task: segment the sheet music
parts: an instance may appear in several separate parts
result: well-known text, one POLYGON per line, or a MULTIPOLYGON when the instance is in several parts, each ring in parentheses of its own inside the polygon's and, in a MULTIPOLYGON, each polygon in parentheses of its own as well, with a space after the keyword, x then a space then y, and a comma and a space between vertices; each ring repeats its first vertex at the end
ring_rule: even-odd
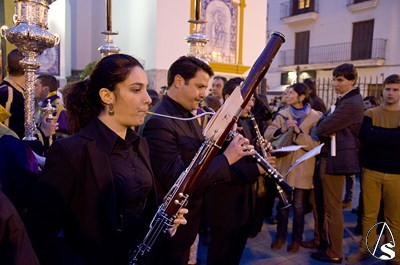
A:
POLYGON ((318 146, 314 148, 308 152, 303 155, 295 161, 295 163, 291 165, 288 171, 285 175, 285 176, 289 174, 291 171, 291 170, 304 161, 317 155, 320 154, 322 147, 325 144, 323 143, 318 146))
POLYGON ((286 152, 291 152, 296 151, 306 146, 304 145, 289 145, 291 146, 287 146, 272 150, 271 153, 286 152))

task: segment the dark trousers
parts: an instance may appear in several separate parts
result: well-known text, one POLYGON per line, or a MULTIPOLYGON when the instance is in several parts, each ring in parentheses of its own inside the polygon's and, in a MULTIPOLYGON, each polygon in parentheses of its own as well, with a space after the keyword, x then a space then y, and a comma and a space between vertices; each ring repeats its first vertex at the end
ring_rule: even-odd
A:
MULTIPOLYGON (((292 205, 294 213, 293 222, 292 243, 296 242, 300 243, 302 241, 304 229, 304 218, 306 209, 307 201, 309 197, 311 190, 307 189, 295 189, 293 194, 293 198, 292 205)), ((277 238, 281 239, 286 241, 288 230, 288 224, 290 209, 290 207, 283 209, 279 209, 277 217, 278 221, 277 228, 277 238)))
POLYGON ((246 225, 232 228, 227 226, 223 227, 217 226, 211 226, 211 242, 208 251, 207 261, 207 265, 238 265, 240 261, 242 255, 246 244, 249 232, 249 227, 246 223, 246 225))
POLYGON ((346 175, 345 193, 344 200, 345 201, 352 201, 354 192, 354 187, 356 179, 355 175, 353 174, 349 174, 351 175, 346 175))
POLYGON ((265 183, 267 192, 265 198, 265 215, 266 217, 270 217, 273 216, 273 209, 275 204, 275 200, 277 196, 278 192, 276 186, 276 182, 271 178, 267 177, 265 183))
POLYGON ((271 217, 273 214, 273 208, 274 206, 277 193, 276 183, 272 179, 267 177, 265 180, 266 195, 263 197, 258 197, 256 198, 255 209, 253 224, 251 234, 254 236, 261 231, 265 216, 266 217, 271 217))

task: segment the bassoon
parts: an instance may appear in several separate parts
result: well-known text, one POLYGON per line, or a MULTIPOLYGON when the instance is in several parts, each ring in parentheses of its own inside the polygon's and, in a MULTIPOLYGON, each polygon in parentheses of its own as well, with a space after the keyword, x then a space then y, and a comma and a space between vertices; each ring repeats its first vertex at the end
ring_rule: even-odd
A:
POLYGON ((204 174, 229 134, 232 127, 239 117, 243 109, 245 108, 259 84, 264 77, 280 47, 285 41, 285 36, 278 32, 273 32, 266 46, 252 67, 248 76, 242 84, 240 88, 241 99, 241 104, 229 104, 229 98, 209 122, 203 133, 205 137, 205 140, 190 163, 186 170, 182 172, 177 180, 165 196, 163 202, 158 209, 150 224, 149 229, 144 239, 136 248, 132 250, 129 260, 129 265, 142 265, 149 264, 155 252, 163 239, 169 236, 169 229, 173 227, 173 221, 178 215, 179 210, 185 206, 188 202, 189 196, 194 190, 201 178, 204 174))

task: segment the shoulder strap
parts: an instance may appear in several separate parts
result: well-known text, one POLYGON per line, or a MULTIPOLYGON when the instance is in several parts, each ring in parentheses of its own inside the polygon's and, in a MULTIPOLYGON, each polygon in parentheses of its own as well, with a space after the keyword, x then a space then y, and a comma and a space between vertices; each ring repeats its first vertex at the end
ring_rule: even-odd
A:
POLYGON ((285 121, 289 120, 289 117, 287 117, 282 114, 278 112, 276 115, 278 116, 278 115, 282 116, 282 117, 285 121))
MULTIPOLYGON (((5 109, 10 113, 11 113, 10 110, 13 99, 13 88, 11 86, 7 86, 8 88, 8 96, 7 101, 5 105, 5 109)), ((8 118, 4 121, 4 125, 9 126, 9 118, 8 118)))

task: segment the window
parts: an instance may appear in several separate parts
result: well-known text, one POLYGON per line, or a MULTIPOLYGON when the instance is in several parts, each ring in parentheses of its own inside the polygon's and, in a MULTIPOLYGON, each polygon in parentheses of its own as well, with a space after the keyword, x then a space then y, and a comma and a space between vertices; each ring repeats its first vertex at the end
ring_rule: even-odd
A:
POLYGON ((351 51, 351 60, 356 60, 371 59, 372 55, 373 33, 374 24, 374 20, 367 21, 359 22, 353 24, 353 33, 351 51))
POLYGON ((299 0, 298 3, 298 9, 300 9, 309 8, 310 6, 310 0, 299 0))
POLYGON ((302 14, 315 11, 314 9, 315 4, 315 0, 292 0, 291 3, 292 11, 292 15, 295 15, 302 14))
POLYGON ((295 33, 295 55, 294 64, 308 64, 309 54, 309 49, 310 31, 304 31, 306 32, 301 32, 295 33))

